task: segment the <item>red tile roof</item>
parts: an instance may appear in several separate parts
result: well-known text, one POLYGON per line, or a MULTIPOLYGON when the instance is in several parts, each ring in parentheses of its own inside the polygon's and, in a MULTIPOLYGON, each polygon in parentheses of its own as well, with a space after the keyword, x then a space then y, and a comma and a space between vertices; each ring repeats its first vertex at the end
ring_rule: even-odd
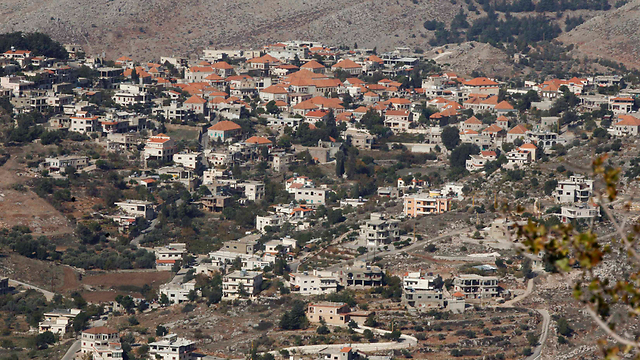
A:
POLYGON ((241 128, 239 125, 231 121, 221 121, 208 128, 210 130, 223 131, 240 130, 241 128))

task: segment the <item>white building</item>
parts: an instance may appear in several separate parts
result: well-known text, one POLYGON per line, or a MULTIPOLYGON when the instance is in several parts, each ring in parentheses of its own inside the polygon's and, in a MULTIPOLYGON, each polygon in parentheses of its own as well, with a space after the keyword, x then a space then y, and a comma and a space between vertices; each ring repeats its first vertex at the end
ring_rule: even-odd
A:
POLYGON ((119 359, 123 358, 123 351, 120 342, 119 334, 117 330, 112 329, 105 327, 93 327, 82 332, 81 341, 81 353, 85 356, 85 354, 91 354, 90 360, 106 360, 119 359))
POLYGON ((435 288, 435 276, 425 276, 419 272, 411 272, 404 275, 403 280, 403 290, 402 301, 409 306, 420 309, 435 308, 440 308, 444 305, 442 291, 435 288))
POLYGON ((71 167, 77 170, 81 169, 89 165, 89 161, 87 156, 82 156, 64 155, 66 156, 62 156, 51 158, 46 158, 45 163, 46 167, 51 171, 58 171, 63 170, 67 167, 71 167))
POLYGON ((264 183, 256 181, 250 181, 239 184, 239 186, 244 187, 245 192, 245 196, 248 200, 256 202, 261 202, 265 195, 265 187, 264 183))
POLYGON ((581 175, 573 175, 567 180, 558 182, 554 195, 557 203, 566 203, 587 202, 593 194, 593 180, 584 179, 586 178, 581 175))
POLYGON ((153 219, 155 214, 153 207, 153 203, 149 201, 137 200, 128 199, 128 200, 122 202, 118 202, 114 203, 118 207, 127 214, 136 217, 141 217, 147 220, 153 219))
POLYGON ((196 152, 186 151, 184 152, 177 153, 173 155, 173 162, 182 166, 189 169, 195 169, 199 166, 202 156, 202 152, 196 152))
POLYGON ((181 284, 174 283, 172 282, 161 285, 159 291, 162 296, 162 294, 166 295, 169 300, 172 304, 178 304, 184 302, 189 301, 188 296, 191 291, 195 291, 196 279, 191 280, 181 284))
POLYGON ((149 344, 149 356, 151 359, 162 360, 195 360, 195 357, 193 353, 196 349, 195 343, 193 341, 177 337, 177 334, 169 334, 160 340, 149 344))
POLYGON ((261 291, 262 279, 262 273, 255 271, 235 271, 235 272, 228 274, 223 277, 223 299, 234 299, 239 298, 244 296, 253 297, 261 291))
POLYGON ((568 223, 574 220, 584 219, 589 220, 596 218, 600 216, 600 206, 594 205, 587 203, 581 203, 576 205, 562 206, 561 209, 561 213, 560 220, 564 223, 568 223))
POLYGON ((57 309, 43 314, 44 320, 40 322, 38 327, 39 333, 43 333, 49 331, 55 334, 62 336, 71 328, 73 320, 81 311, 80 309, 57 309))
POLYGON ((301 273, 291 273, 289 282, 292 292, 302 295, 317 295, 328 294, 337 292, 338 278, 332 271, 323 271, 313 270, 312 273, 305 272, 301 273))
POLYGON ((314 205, 324 205, 326 202, 326 195, 327 189, 315 188, 298 188, 295 192, 295 200, 299 202, 303 202, 307 204, 314 205))
POLYGON ((150 137, 146 142, 144 152, 144 160, 155 160, 168 161, 172 159, 176 149, 174 141, 168 136, 164 134, 159 134, 150 137))
POLYGON ((154 248, 155 255, 156 259, 156 269, 163 271, 170 271, 173 267, 176 261, 182 261, 183 257, 187 252, 185 243, 172 243, 166 246, 154 248))
POLYGON ((70 125, 69 130, 72 131, 85 134, 88 133, 98 131, 99 127, 99 122, 97 116, 92 116, 85 112, 79 112, 74 116, 70 117, 70 125))
POLYGON ((283 217, 276 214, 271 214, 263 216, 256 215, 256 229, 262 233, 266 233, 265 228, 268 226, 274 229, 282 225, 286 221, 283 217))

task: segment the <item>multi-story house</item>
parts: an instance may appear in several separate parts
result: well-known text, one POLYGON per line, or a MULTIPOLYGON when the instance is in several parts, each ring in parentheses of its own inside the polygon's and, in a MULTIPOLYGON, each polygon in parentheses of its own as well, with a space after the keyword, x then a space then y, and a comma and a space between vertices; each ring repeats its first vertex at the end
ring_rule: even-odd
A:
POLYGON ((370 219, 360 226, 360 236, 366 247, 375 247, 384 245, 400 239, 399 226, 400 220, 388 219, 382 213, 370 213, 370 219))
POLYGON ((326 202, 326 194, 329 189, 315 188, 310 187, 306 188, 300 188, 296 189, 295 194, 295 200, 299 202, 304 202, 305 204, 316 205, 324 205, 326 202))
POLYGON ((181 284, 177 283, 170 282, 165 284, 160 285, 159 292, 162 295, 166 295, 170 303, 174 304, 178 304, 184 302, 189 301, 188 297, 191 292, 195 290, 196 281, 197 280, 193 279, 189 281, 181 284))
POLYGON ((75 114, 77 115, 71 117, 69 131, 79 132, 84 134, 98 131, 100 126, 97 116, 92 116, 86 112, 79 112, 75 114))
POLYGON ((148 344, 149 348, 149 357, 158 360, 195 360, 196 358, 194 352, 196 349, 195 343, 193 341, 177 337, 177 334, 169 334, 160 340, 148 344))
POLYGON ((173 162, 176 164, 182 165, 183 167, 194 170, 198 168, 202 157, 202 152, 182 151, 184 152, 177 153, 173 155, 173 162))
POLYGON ((315 295, 328 294, 337 292, 338 282, 337 276, 332 271, 325 271, 313 270, 312 273, 305 272, 301 273, 291 273, 289 282, 293 293, 297 293, 301 295, 315 295))
POLYGON ((412 112, 405 110, 387 110, 385 113, 384 125, 389 128, 395 133, 406 132, 409 128, 412 122, 412 112))
POLYGON ((440 308, 444 305, 442 291, 435 288, 435 276, 425 276, 419 272, 412 272, 410 273, 406 273, 403 278, 403 288, 402 301, 409 306, 420 309, 436 308, 440 308))
POLYGON ((497 297, 499 296, 498 278, 494 276, 482 276, 474 274, 462 274, 454 279, 454 291, 464 294, 465 299, 485 299, 497 297))
POLYGON ((480 171, 484 169, 485 164, 491 161, 495 161, 497 159, 497 155, 495 151, 481 151, 480 155, 470 155, 470 159, 466 160, 465 166, 467 170, 471 172, 476 171, 480 171))
POLYGON ((311 323, 319 323, 322 321, 332 325, 343 325, 349 323, 350 319, 349 315, 350 309, 346 303, 336 302, 318 302, 316 303, 309 303, 307 310, 307 317, 311 323))
POLYGON ((404 215, 411 217, 416 217, 421 215, 436 214, 444 213, 449 211, 451 207, 451 198, 441 195, 440 192, 432 191, 429 193, 421 193, 406 195, 403 197, 404 205, 404 215))
POLYGON ((384 273, 380 267, 372 265, 362 261, 356 261, 352 266, 348 266, 338 271, 339 284, 344 287, 351 288, 349 287, 365 288, 378 286, 382 286, 382 281, 384 273))
POLYGON ((106 360, 119 359, 123 358, 123 350, 120 341, 119 332, 116 330, 101 326, 88 329, 83 331, 81 337, 81 353, 85 356, 85 354, 89 354, 91 360, 106 360))
POLYGON ((619 115, 617 120, 620 120, 613 125, 613 129, 610 130, 614 135, 619 136, 633 135, 636 136, 640 133, 640 119, 631 115, 619 115))
POLYGON ((247 199, 251 201, 258 202, 263 201, 265 194, 265 186, 263 182, 255 181, 247 181, 238 185, 244 188, 244 194, 247 199))
POLYGON ((154 248, 155 256, 156 269, 163 271, 170 271, 174 265, 178 261, 182 261, 184 256, 187 252, 185 243, 172 243, 166 246, 154 248))
POLYGON ((234 299, 242 297, 254 297, 261 291, 262 279, 262 273, 257 271, 236 271, 225 275, 224 274, 222 288, 224 299, 234 299))
POLYGON ((220 121, 208 128, 208 136, 210 142, 221 141, 230 141, 232 137, 241 132, 241 127, 237 124, 231 121, 220 121))
POLYGON ((71 328, 74 318, 82 311, 79 309, 56 309, 49 312, 43 314, 44 321, 39 322, 38 329, 40 334, 49 331, 55 334, 62 336, 71 328))
POLYGON ((176 150, 175 142, 172 138, 167 135, 161 133, 150 137, 146 142, 144 150, 144 158, 146 161, 151 160, 156 160, 167 161, 172 160, 174 154, 176 150))
POLYGON ((562 206, 561 209, 560 220, 564 223, 568 223, 574 220, 578 220, 582 219, 589 220, 596 218, 600 216, 600 206, 587 203, 580 203, 575 205, 562 206))
POLYGON ((593 180, 590 180, 581 175, 572 175, 569 179, 558 182, 554 194, 557 203, 568 203, 587 202, 593 194, 593 180))
POLYGON ((266 233, 266 228, 268 227, 275 230, 281 226, 285 221, 284 217, 277 214, 269 214, 264 216, 256 215, 256 229, 262 233, 266 233))

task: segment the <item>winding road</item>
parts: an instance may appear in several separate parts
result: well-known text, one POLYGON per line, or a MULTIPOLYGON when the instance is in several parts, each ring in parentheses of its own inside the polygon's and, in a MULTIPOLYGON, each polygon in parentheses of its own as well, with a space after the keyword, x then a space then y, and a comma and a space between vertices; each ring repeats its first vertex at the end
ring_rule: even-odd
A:
POLYGON ((51 301, 55 295, 56 294, 52 292, 23 282, 15 280, 9 279, 9 285, 14 287, 19 286, 25 287, 26 288, 35 290, 41 292, 45 297, 47 301, 51 301))

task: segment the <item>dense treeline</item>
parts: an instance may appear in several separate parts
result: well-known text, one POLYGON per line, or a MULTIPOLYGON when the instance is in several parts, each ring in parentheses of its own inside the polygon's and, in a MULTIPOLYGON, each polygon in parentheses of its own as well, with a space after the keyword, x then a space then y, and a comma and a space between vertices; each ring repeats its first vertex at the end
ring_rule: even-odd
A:
MULTIPOLYGON (((586 9, 587 10, 608 10, 612 7, 607 0, 541 0, 535 3, 531 0, 517 0, 509 3, 504 0, 501 2, 496 2, 493 8, 495 11, 504 12, 511 12, 515 13, 520 12, 529 12, 533 11, 540 12, 551 12, 586 9)), ((482 8, 487 8, 491 7, 488 1, 477 1, 480 3, 486 5, 482 8)))
POLYGON ((12 33, 0 34, 0 52, 3 53, 11 49, 12 46, 19 50, 30 50, 36 55, 40 55, 60 59, 68 59, 68 53, 60 43, 51 39, 48 35, 38 32, 32 33, 14 32, 12 33))
POLYGON ((545 16, 530 16, 519 18, 507 15, 504 20, 499 19, 496 13, 491 12, 484 17, 478 18, 467 32, 467 40, 483 42, 493 44, 497 44, 502 42, 509 43, 515 42, 524 46, 537 42, 545 40, 550 40, 556 37, 562 32, 558 25, 551 23, 545 16))

